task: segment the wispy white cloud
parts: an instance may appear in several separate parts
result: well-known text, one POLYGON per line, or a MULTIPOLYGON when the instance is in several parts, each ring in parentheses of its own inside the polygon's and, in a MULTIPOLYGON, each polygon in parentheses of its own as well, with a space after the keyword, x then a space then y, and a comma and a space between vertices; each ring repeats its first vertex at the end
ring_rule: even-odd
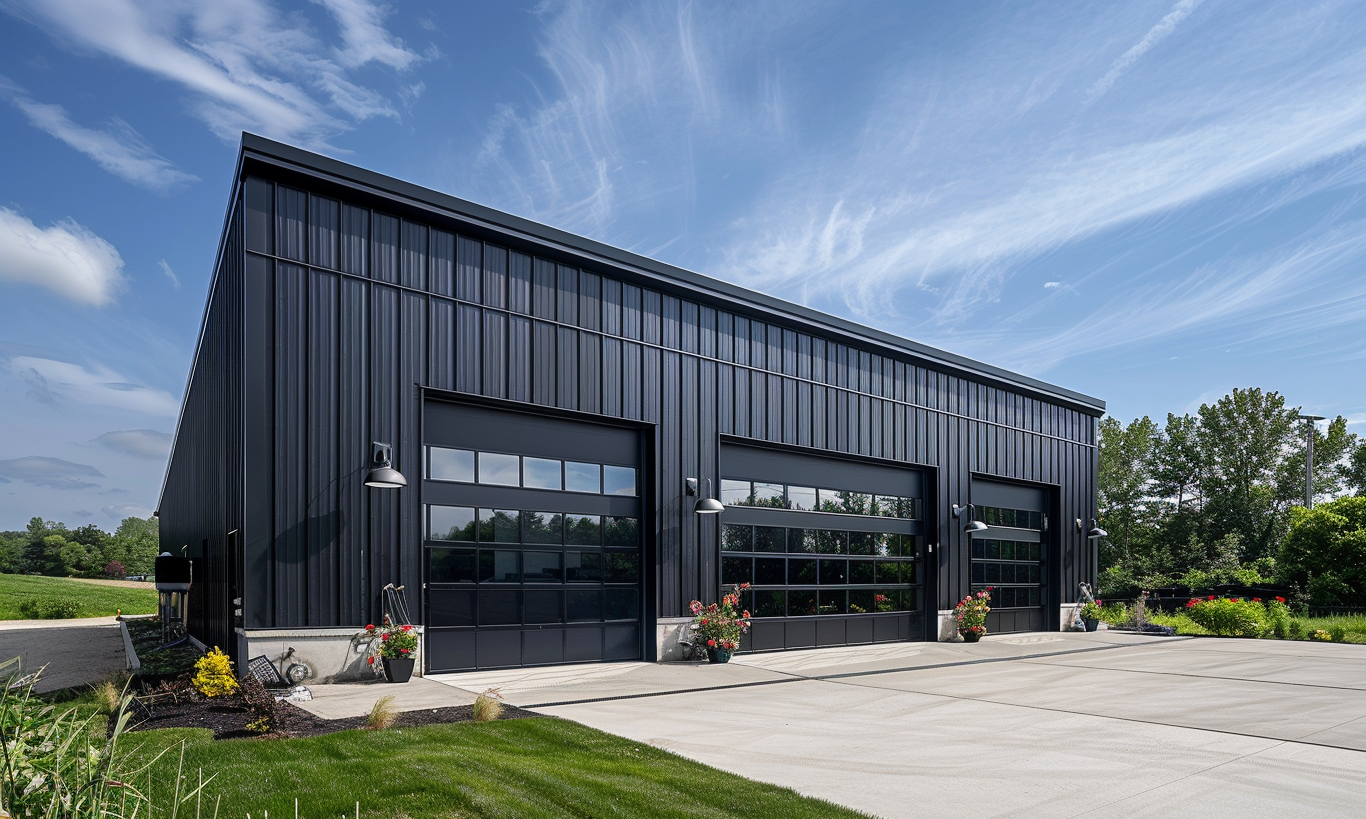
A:
POLYGON ((25 381, 29 388, 29 396, 43 404, 58 405, 68 402, 123 409, 163 417, 174 417, 179 411, 179 402, 167 392, 134 383, 110 368, 97 364, 90 368, 68 362, 30 356, 18 356, 11 359, 8 364, 10 371, 25 381))
POLYGON ((122 274, 123 260, 115 247, 83 226, 69 219, 41 229, 22 214, 0 207, 0 281, 40 285, 80 303, 93 306, 111 304, 124 283, 122 274))
POLYGON ((91 465, 75 463, 52 457, 30 456, 0 461, 0 476, 42 487, 67 490, 76 490, 94 488, 98 486, 92 479, 105 477, 103 473, 91 465))
POLYGON ((338 61, 350 68, 358 67, 368 62, 375 61, 401 71, 409 68, 421 59, 419 55, 405 47, 402 41, 390 34, 383 26, 383 19, 388 10, 363 0, 311 0, 324 7, 333 15, 341 29, 343 46, 335 51, 338 61))
POLYGON ((192 94, 191 109, 220 137, 231 142, 246 129, 324 149, 328 140, 354 123, 374 117, 399 116, 381 93, 350 79, 348 69, 373 61, 407 69, 401 44, 382 32, 380 12, 360 0, 334 0, 327 8, 343 16, 344 61, 339 61, 300 16, 282 14, 262 0, 238 0, 228 3, 175 0, 153 4, 119 0, 18 0, 18 12, 56 35, 181 85, 192 94))
POLYGON ((131 517, 145 519, 151 517, 154 510, 138 504, 119 504, 106 506, 101 510, 112 519, 118 521, 131 517))
POLYGON ((1180 0, 1173 9, 1146 33, 1144 37, 1116 60, 1105 75, 1088 90, 1092 97, 1102 95, 1112 87, 1121 75, 1125 72, 1147 52, 1164 39, 1171 35, 1175 28, 1201 4, 1204 0, 1180 0))
POLYGON ((162 460, 167 457, 173 437, 166 433, 148 429, 135 429, 133 430, 117 430, 104 433, 94 439, 94 443, 116 452, 141 458, 162 460))
MULTIPOLYGON (((197 181, 197 177, 182 171, 173 163, 158 154, 131 126, 119 119, 113 121, 110 128, 103 130, 88 128, 75 123, 61 105, 36 102, 22 93, 7 93, 11 102, 24 113, 32 124, 90 158, 107 171, 131 183, 156 192, 164 192, 197 181)), ((8 91, 0 84, 0 92, 8 91)))
POLYGON ((180 287, 180 281, 168 262, 163 259, 158 261, 158 265, 162 272, 171 282, 177 291, 180 287))

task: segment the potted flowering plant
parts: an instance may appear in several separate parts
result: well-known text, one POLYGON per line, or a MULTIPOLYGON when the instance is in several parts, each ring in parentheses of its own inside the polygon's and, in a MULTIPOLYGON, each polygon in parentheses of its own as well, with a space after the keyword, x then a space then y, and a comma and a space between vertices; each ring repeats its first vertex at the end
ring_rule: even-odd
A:
POLYGON ((746 610, 738 612, 741 591, 749 588, 750 584, 744 583, 732 587, 731 591, 723 595, 720 602, 705 606, 699 601, 693 600, 689 606, 694 617, 691 627, 694 635, 694 645, 706 648, 708 661, 712 663, 725 663, 729 661, 732 652, 737 651, 741 637, 750 628, 750 612, 746 610))
POLYGON ((1092 632, 1096 631, 1103 614, 1103 601, 1099 600, 1085 602, 1080 608, 1079 614, 1087 632, 1092 632))
POLYGON ((977 642, 986 632, 986 616, 991 610, 989 605, 992 587, 987 588, 968 595, 955 606, 955 618, 958 632, 965 642, 977 642))
POLYGON ((394 625, 387 614, 379 628, 372 624, 366 626, 364 635, 371 639, 371 654, 366 662, 373 667, 379 657, 385 677, 390 682, 402 683, 409 681, 413 672, 418 645, 418 633, 412 625, 394 625))

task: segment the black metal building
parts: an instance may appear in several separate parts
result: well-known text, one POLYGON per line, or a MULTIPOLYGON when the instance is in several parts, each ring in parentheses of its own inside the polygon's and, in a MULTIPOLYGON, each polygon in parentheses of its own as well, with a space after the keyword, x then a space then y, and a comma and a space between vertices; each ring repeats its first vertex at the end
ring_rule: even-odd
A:
POLYGON ((1095 579, 1095 555, 1085 533, 1095 512, 1096 424, 1105 404, 1095 399, 259 137, 244 136, 215 273, 159 507, 163 546, 193 557, 192 632, 242 657, 281 632, 341 636, 379 618, 385 584, 403 585, 423 633, 426 671, 658 657, 669 652, 691 599, 714 599, 723 583, 751 583, 744 602, 756 619, 746 647, 755 651, 942 637, 944 612, 972 588, 996 586, 992 631, 1054 630, 1079 581, 1095 579), (379 490, 364 485, 378 443, 387 444, 407 487, 379 490), (725 503, 719 516, 694 513, 705 496, 725 503))

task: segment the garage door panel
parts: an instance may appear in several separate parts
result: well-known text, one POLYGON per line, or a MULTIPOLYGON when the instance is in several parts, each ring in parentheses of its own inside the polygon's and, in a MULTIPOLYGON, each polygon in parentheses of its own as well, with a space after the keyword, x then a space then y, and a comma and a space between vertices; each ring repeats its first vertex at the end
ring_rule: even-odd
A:
POLYGON ((566 662, 591 662, 603 660, 602 629, 597 627, 588 628, 570 628, 565 631, 565 651, 564 658, 566 662))
POLYGON ((564 630, 560 629, 549 629, 537 631, 528 630, 523 632, 523 655, 521 661, 523 665, 555 664, 564 662, 565 647, 564 630))

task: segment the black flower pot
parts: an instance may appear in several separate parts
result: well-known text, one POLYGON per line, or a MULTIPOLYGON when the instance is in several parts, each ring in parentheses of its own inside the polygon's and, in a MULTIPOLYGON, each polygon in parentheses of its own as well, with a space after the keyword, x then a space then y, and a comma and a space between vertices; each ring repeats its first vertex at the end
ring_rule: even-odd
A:
POLYGON ((974 631, 962 631, 960 633, 964 641, 968 643, 975 643, 980 640, 982 635, 978 632, 974 631))
POLYGON ((1097 631, 1099 622, 1098 618, 1083 618, 1083 622, 1086 632, 1093 632, 1097 631))
POLYGON ((391 683, 405 683, 409 681, 414 670, 415 660, 411 658, 382 658, 383 667, 387 681, 391 683))
POLYGON ((731 657, 731 651, 726 649, 712 648, 707 648, 707 658, 709 663, 728 663, 731 657))

